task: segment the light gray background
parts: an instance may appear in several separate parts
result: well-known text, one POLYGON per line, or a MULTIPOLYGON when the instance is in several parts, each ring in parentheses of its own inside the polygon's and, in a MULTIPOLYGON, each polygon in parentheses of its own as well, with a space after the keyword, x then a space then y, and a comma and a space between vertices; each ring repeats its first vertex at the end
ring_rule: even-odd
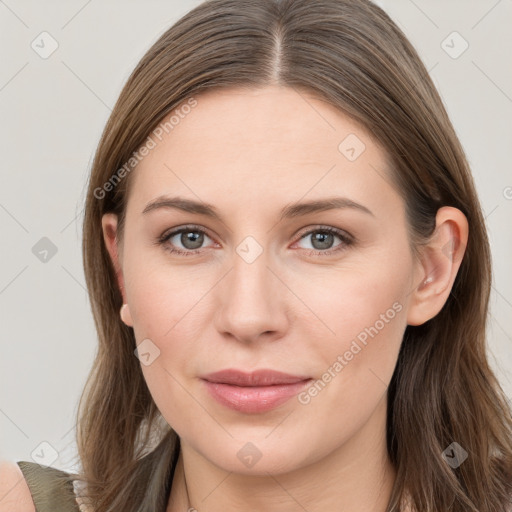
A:
MULTIPOLYGON (((23 0, 0 0, 0 84, 1 154, 0 223, 1 229, 0 308, 2 334, 0 356, 0 458, 35 461, 72 471, 71 458, 75 452, 73 423, 78 400, 96 349, 96 336, 84 283, 81 254, 81 227, 85 180, 104 124, 128 75, 147 49, 171 24, 200 1, 82 0, 55 1, 23 0), (59 43, 56 51, 45 60, 31 48, 32 40, 41 47, 39 35, 45 30, 59 43), (50 238, 58 252, 44 264, 31 250, 42 237, 50 238)), ((385 0, 378 2, 400 26, 418 50, 439 90, 469 159, 486 216, 492 247, 495 272, 489 332, 490 359, 508 396, 512 396, 512 187, 511 158, 512 71, 510 57, 512 46, 512 0, 385 0), (451 58, 463 49, 464 39, 470 47, 457 58, 451 58)))

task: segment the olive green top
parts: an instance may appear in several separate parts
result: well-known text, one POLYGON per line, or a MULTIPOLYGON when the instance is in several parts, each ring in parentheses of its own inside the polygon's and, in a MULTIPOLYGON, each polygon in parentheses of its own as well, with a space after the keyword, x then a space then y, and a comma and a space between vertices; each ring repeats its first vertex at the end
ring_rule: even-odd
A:
MULTIPOLYGON (((29 488, 37 512, 93 512, 87 492, 86 482, 80 479, 80 473, 70 473, 48 466, 44 466, 34 462, 24 461, 17 461, 29 488)), ((165 512, 169 499, 175 470, 180 452, 180 443, 179 438, 173 430, 169 429, 155 448, 138 460, 139 466, 138 476, 143 475, 148 480, 138 489, 133 489, 133 498, 136 502, 133 509, 137 506, 137 510, 149 512, 165 512), (141 497, 142 489, 145 494, 141 497)))
POLYGON ((33 499, 35 506, 37 512, 80 512, 78 504, 74 495, 74 491, 73 480, 70 478, 66 481, 59 477, 69 476, 69 474, 61 470, 47 466, 43 466, 34 462, 22 461, 17 462, 25 478, 33 499))

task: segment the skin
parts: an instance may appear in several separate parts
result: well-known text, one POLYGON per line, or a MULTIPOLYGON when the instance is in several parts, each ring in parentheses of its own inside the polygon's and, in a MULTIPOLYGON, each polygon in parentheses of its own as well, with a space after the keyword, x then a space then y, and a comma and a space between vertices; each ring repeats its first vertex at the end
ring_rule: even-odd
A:
POLYGON ((32 499, 31 493, 27 483, 21 470, 16 463, 2 459, 0 462, 0 512, 36 512, 35 505, 32 499))
POLYGON ((150 391, 162 415, 180 437, 182 446, 167 512, 187 511, 192 506, 200 512, 251 511, 262 510, 273 512, 341 510, 385 512, 396 475, 387 455, 385 436, 387 391, 406 325, 420 325, 437 314, 449 296, 467 240, 467 220, 458 209, 443 207, 437 213, 435 234, 419 259, 414 257, 409 241, 404 201, 391 183, 385 151, 369 133, 335 108, 309 94, 284 87, 270 86, 262 88, 210 91, 197 96, 198 105, 144 158, 133 173, 123 240, 116 240, 117 217, 110 213, 103 217, 104 239, 115 267, 126 307, 122 311, 123 322, 133 327, 137 344, 148 338, 161 353, 149 366, 140 364, 150 391), (229 367, 250 371, 265 367, 318 380, 347 351, 358 334, 376 323, 395 304, 401 308, 306 405, 295 397, 270 412, 247 414, 228 409, 210 397, 200 376, 229 367), (285 205, 340 195, 369 209, 371 214, 356 208, 333 209, 280 221, 280 211, 285 205), (166 207, 141 214, 148 203, 164 193, 213 204, 223 221, 166 207), (164 246, 155 243, 163 234, 192 223, 206 232, 199 254, 185 256, 169 252, 165 247, 191 251, 195 247, 175 234, 164 246), (348 160, 337 147, 350 134, 355 134, 367 147, 355 161, 348 160), (355 241, 347 245, 335 235, 322 246, 313 240, 327 225, 348 232, 355 241), (264 250, 251 264, 235 251, 248 235, 264 250), (247 467, 236 454, 251 442, 262 456, 252 467, 247 467), (452 257, 445 250, 452 239, 454 244, 452 257), (310 254, 312 248, 326 254, 310 254))

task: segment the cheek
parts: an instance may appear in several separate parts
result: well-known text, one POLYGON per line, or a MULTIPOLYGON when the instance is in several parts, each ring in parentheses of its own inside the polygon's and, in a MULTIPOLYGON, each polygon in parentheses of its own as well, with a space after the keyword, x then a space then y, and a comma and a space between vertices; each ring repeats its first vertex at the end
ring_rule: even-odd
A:
POLYGON ((149 339, 158 355, 150 365, 140 365, 149 390, 157 407, 165 419, 179 434, 183 435, 192 422, 204 430, 211 427, 204 415, 204 411, 194 399, 189 379, 194 376, 194 362, 202 350, 198 344, 201 337, 200 329, 204 322, 204 298, 208 291, 208 287, 204 280, 191 278, 190 273, 172 269, 167 272, 163 270, 146 273, 132 280, 130 293, 133 297, 130 308, 132 316, 137 343, 149 339))
POLYGON ((401 334, 405 327, 406 317, 405 313, 407 296, 410 291, 409 287, 411 266, 407 258, 397 258, 392 254, 385 262, 383 254, 380 258, 374 258, 358 268, 354 266, 320 275, 310 274, 307 280, 302 279, 298 274, 294 277, 295 283, 294 289, 300 297, 305 297, 304 302, 310 311, 307 315, 312 318, 310 335, 314 338, 325 340, 316 347, 332 358, 333 353, 338 354, 350 349, 352 342, 356 339, 362 347, 370 348, 370 341, 375 341, 371 345, 382 351, 385 339, 388 343, 401 339, 401 334))
MULTIPOLYGON (((203 300, 215 283, 214 276, 207 272, 200 273, 188 267, 172 266, 166 263, 164 257, 152 255, 146 258, 143 265, 137 265, 135 260, 126 262, 126 272, 128 279, 126 287, 128 300, 137 340, 147 337, 154 339, 155 343, 171 341, 180 330, 194 328, 195 323, 190 322, 190 318, 196 315, 203 307, 203 300)), ((192 331, 189 336, 193 336, 192 331)))
MULTIPOLYGON (((323 312, 322 319, 336 332, 323 337, 325 342, 315 345, 313 358, 317 361, 317 379, 298 400, 310 408, 311 415, 322 414, 328 409, 335 425, 345 424, 348 429, 347 413, 351 414, 350 423, 354 429, 369 416, 385 392, 392 376, 406 325, 407 297, 410 291, 409 287, 412 262, 405 248, 403 254, 399 251, 373 259, 374 263, 367 266, 364 272, 349 272, 328 284, 324 294, 315 295, 317 308, 323 312)), ((333 435, 339 436, 341 432, 333 431, 333 435)))
POLYGON ((205 338, 201 331, 207 321, 209 313, 206 309, 208 302, 208 294, 218 279, 205 272, 200 275, 189 268, 171 267, 159 258, 144 257, 144 265, 137 265, 136 252, 132 251, 133 259, 125 261, 125 272, 128 277, 126 288, 135 337, 138 345, 142 342, 149 344, 151 354, 157 354, 149 365, 140 364, 150 391, 154 399, 167 421, 175 415, 171 410, 183 410, 184 406, 190 405, 190 397, 180 385, 186 378, 194 376, 193 365, 201 351, 200 340, 205 338))

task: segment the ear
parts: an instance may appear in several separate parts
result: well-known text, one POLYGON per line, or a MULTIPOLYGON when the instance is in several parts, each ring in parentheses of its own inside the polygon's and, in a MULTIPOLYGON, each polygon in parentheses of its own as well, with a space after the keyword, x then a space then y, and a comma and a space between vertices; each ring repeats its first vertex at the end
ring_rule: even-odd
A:
POLYGON ((123 272, 122 271, 122 253, 117 234, 118 218, 116 214, 111 213, 107 213, 102 216, 102 227, 103 235, 106 247, 111 259, 116 274, 118 285, 122 295, 124 305, 121 309, 121 317, 124 323, 129 326, 133 326, 133 324, 127 303, 123 272))
POLYGON ((464 255, 468 238, 468 223, 464 214, 458 209, 451 207, 443 207, 438 210, 436 217, 436 228, 429 242, 421 250, 421 254, 416 273, 416 287, 411 295, 407 319, 409 325, 421 325, 437 315, 442 309, 448 298, 464 255))

